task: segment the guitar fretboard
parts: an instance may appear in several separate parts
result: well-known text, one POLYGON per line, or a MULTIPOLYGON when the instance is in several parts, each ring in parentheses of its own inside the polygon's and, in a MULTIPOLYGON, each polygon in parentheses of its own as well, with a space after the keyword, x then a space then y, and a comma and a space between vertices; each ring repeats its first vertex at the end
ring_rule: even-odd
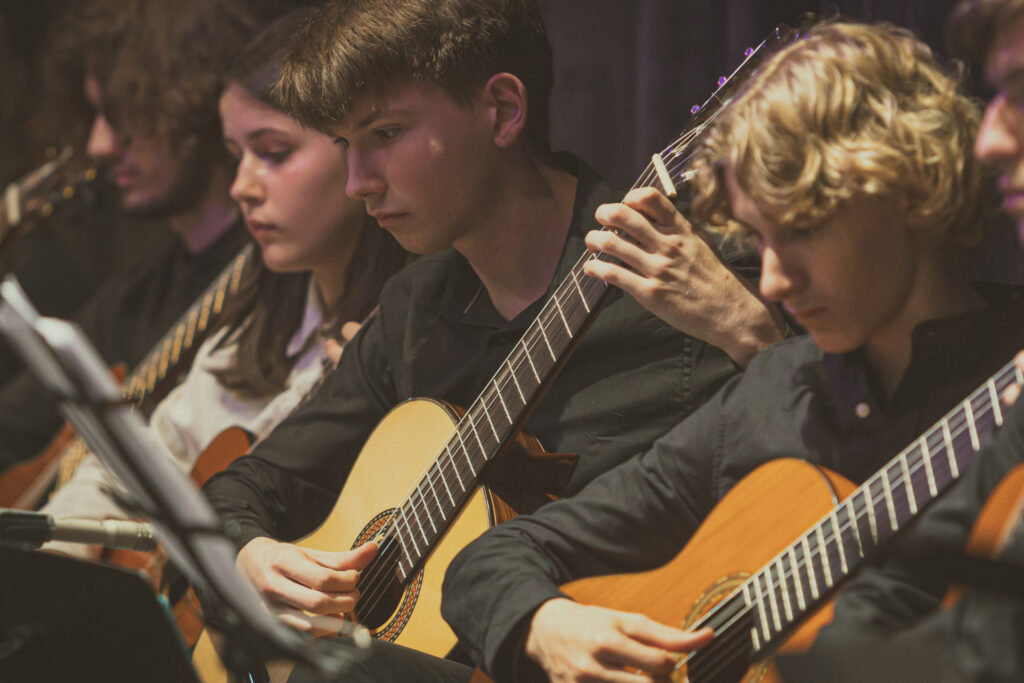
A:
MULTIPOLYGON (((205 337, 205 333, 218 318, 225 304, 238 290, 247 267, 251 264, 254 248, 251 242, 243 247, 232 261, 157 343, 123 382, 123 395, 126 402, 135 407, 139 407, 158 390, 205 337)), ((69 444, 62 455, 57 480, 57 487, 63 486, 72 476, 89 450, 84 440, 76 436, 69 444)))
MULTIPOLYGON (((605 254, 583 254, 546 303, 539 314, 460 421, 454 433, 393 516, 391 536, 398 544, 377 556, 382 563, 391 552, 397 552, 397 576, 404 582, 430 551, 476 484, 483 467, 495 457, 525 422, 533 408, 603 304, 609 289, 603 282, 583 274, 583 264, 589 259, 613 260, 605 254)), ((728 79, 722 79, 717 90, 702 107, 695 107, 690 127, 655 156, 633 187, 656 186, 669 196, 676 196, 676 187, 686 184, 694 153, 705 130, 727 106, 742 81, 769 48, 782 41, 785 31, 781 28, 757 48, 746 51, 745 60, 728 79)))
POLYGON ((717 639, 707 648, 687 657, 689 680, 707 680, 727 662, 745 654, 745 661, 770 647, 801 618, 874 553, 875 549, 916 517, 919 511, 946 490, 972 461, 984 436, 1003 421, 999 397, 1008 386, 1024 382, 1024 375, 1010 362, 864 483, 818 523, 749 579, 733 594, 705 616, 695 628, 712 626, 717 639))

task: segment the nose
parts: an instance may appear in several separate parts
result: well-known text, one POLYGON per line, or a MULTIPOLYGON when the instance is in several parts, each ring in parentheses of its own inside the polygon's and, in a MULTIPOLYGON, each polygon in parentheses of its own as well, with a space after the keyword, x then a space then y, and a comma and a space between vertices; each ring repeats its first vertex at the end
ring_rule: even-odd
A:
POLYGON ((260 181, 257 169, 253 167, 255 163, 249 155, 243 155, 237 167, 235 177, 229 191, 231 198, 240 205, 256 205, 265 200, 266 192, 264 184, 260 181))
POLYGON ((799 269, 791 263, 787 263, 774 246, 766 245, 762 250, 762 258, 760 282, 760 291, 765 298, 774 302, 780 302, 800 290, 805 279, 800 273, 799 269))
POLYGON ((87 141, 86 152, 89 157, 96 161, 110 161, 120 154, 122 150, 122 143, 117 133, 104 114, 98 114, 94 120, 87 141))
POLYGON ((350 198, 364 200, 375 195, 382 195, 386 189, 383 175, 371 154, 361 152, 350 147, 347 151, 348 179, 346 185, 346 193, 350 198))
POLYGON ((986 163, 997 163, 1021 157, 1021 137, 1024 133, 1024 116, 1006 101, 1005 95, 1000 94, 995 97, 986 109, 978 133, 975 145, 975 153, 978 159, 986 163))

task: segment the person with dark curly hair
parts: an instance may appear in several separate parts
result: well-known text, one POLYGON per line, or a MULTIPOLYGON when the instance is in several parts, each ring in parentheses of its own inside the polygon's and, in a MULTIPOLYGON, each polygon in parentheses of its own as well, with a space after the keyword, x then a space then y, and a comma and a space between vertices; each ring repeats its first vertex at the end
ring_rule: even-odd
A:
MULTIPOLYGON (((113 180, 121 209, 142 228, 154 229, 142 220, 155 217, 166 223, 175 239, 167 246, 149 250, 136 265, 108 280, 74 316, 107 362, 133 368, 236 255, 248 239, 236 205, 228 194, 234 166, 221 141, 217 102, 221 80, 230 60, 262 25, 288 8, 283 0, 190 0, 168 3, 157 0, 92 0, 74 4, 53 25, 48 41, 47 88, 53 95, 49 109, 55 129, 65 131, 113 180)), ((0 387, 0 469, 37 455, 63 422, 50 397, 26 371, 0 387)))

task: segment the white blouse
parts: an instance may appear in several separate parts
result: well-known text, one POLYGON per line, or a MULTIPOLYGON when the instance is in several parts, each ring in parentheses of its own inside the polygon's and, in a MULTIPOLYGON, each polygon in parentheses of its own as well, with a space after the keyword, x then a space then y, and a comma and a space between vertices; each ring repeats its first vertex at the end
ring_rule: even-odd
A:
MULTIPOLYGON (((235 356, 237 345, 230 343, 217 347, 227 330, 222 330, 202 344, 190 369, 181 383, 158 404, 150 419, 150 425, 166 448, 166 455, 174 460, 185 473, 189 472, 206 447, 222 432, 233 427, 239 427, 250 433, 257 442, 265 437, 300 404, 321 378, 328 363, 324 343, 328 335, 325 329, 324 310, 317 290, 311 280, 301 324, 285 349, 289 357, 298 357, 287 380, 287 388, 277 395, 253 398, 240 395, 223 387, 213 373, 227 366, 235 356)), ((111 490, 123 490, 95 455, 89 453, 69 481, 57 491, 42 511, 55 517, 108 518, 124 518, 128 516, 115 501, 111 490)), ((100 548, 64 542, 49 542, 42 547, 79 557, 98 557, 100 548)))

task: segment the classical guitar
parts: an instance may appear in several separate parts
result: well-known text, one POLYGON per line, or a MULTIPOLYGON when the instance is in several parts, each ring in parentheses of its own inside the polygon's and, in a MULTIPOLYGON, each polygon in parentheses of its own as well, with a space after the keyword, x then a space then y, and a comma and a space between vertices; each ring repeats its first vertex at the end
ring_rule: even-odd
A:
MULTIPOLYGON (((509 504, 480 482, 480 473, 516 445, 536 458, 541 452, 537 442, 521 434, 522 426, 612 292, 605 284, 582 273, 588 259, 609 259, 605 254, 583 254, 470 408, 463 413, 445 404, 427 399, 410 400, 394 408, 375 429, 356 460, 338 501, 325 522, 298 545, 323 550, 349 549, 372 539, 380 545, 378 554, 361 575, 354 617, 377 637, 443 658, 453 650, 457 639, 440 616, 441 586, 445 570, 457 552, 487 529, 512 515, 509 504)), ((656 155, 635 186, 658 186, 667 196, 676 197, 676 184, 686 183, 692 154, 702 134, 731 101, 737 86, 769 50, 790 35, 781 27, 756 49, 748 50, 744 62, 701 107, 694 107, 691 125, 663 151, 656 155)), ((201 637, 192 660, 204 681, 224 680, 225 674, 208 640, 201 637)))
MULTIPOLYGON (((818 629, 831 620, 831 609, 820 609, 841 583, 954 482, 974 458, 983 436, 1003 421, 999 397, 1008 386, 1024 382, 1024 375, 1010 362, 859 487, 834 473, 799 460, 783 459, 764 464, 738 483, 719 503, 680 553, 672 561, 653 571, 579 579, 561 588, 578 602, 638 613, 686 629, 713 628, 714 638, 709 646, 681 657, 673 680, 722 683, 776 679, 768 657, 778 649, 798 651, 812 643, 818 629)), ((487 680, 480 672, 475 680, 487 680)))
MULTIPOLYGON (((184 370, 211 326, 218 318, 225 304, 238 290, 245 272, 252 262, 253 246, 249 242, 150 351, 124 381, 124 400, 146 413, 173 385, 173 380, 184 370)), ((18 509, 35 509, 55 483, 61 485, 71 477, 88 451, 87 445, 66 425, 41 455, 0 475, 0 506, 18 509), (26 477, 26 469, 32 473, 26 477)))

